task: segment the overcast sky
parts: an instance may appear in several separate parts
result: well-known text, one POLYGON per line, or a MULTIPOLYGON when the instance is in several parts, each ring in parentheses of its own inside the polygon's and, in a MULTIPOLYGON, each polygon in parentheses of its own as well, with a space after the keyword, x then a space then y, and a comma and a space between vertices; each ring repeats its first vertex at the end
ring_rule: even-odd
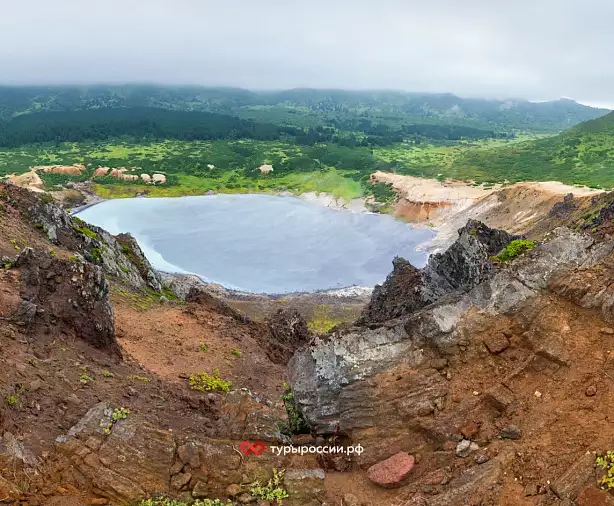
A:
POLYGON ((540 100, 570 97, 585 103, 614 105, 614 0, 597 0, 216 0, 0 0, 0 83, 44 83, 151 82, 181 84, 226 85, 260 89, 314 87, 400 89, 412 91, 453 92, 462 96, 517 97, 540 100))

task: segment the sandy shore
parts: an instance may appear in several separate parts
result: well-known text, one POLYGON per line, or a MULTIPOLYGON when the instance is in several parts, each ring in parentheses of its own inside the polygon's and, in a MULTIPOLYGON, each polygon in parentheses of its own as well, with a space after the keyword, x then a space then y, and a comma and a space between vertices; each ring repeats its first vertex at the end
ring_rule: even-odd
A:
POLYGON ((325 192, 308 192, 299 195, 299 198, 313 204, 323 207, 339 210, 345 210, 359 213, 364 212, 368 212, 366 205, 367 200, 364 198, 359 198, 346 201, 343 197, 337 198, 325 192))

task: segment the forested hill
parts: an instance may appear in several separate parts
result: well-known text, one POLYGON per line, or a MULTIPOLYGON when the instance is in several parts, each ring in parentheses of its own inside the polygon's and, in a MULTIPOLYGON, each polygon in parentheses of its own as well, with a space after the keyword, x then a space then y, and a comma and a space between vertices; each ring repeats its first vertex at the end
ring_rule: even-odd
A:
POLYGON ((22 145, 49 142, 76 142, 92 140, 105 140, 123 137, 129 137, 140 141, 172 139, 189 141, 196 140, 219 140, 252 139, 264 141, 277 140, 286 136, 295 136, 299 131, 293 128, 255 122, 215 113, 173 111, 157 108, 138 108, 99 109, 61 112, 48 112, 20 115, 7 122, 0 123, 0 147, 17 147, 22 145))
POLYGON ((160 141, 168 139, 185 141, 250 139, 262 141, 287 140, 299 145, 311 146, 317 143, 332 143, 347 147, 365 147, 388 146, 406 139, 428 139, 432 141, 457 141, 463 139, 476 139, 504 137, 493 132, 464 126, 424 124, 414 125, 405 125, 395 128, 383 124, 375 125, 365 120, 345 123, 346 130, 330 127, 296 127, 257 122, 217 113, 190 111, 176 111, 152 107, 136 107, 132 108, 106 108, 56 112, 42 112, 18 115, 7 121, 0 121, 0 147, 11 148, 37 143, 99 141, 129 137, 134 142, 160 141))
POLYGON ((269 92, 255 92, 236 88, 176 87, 145 85, 120 86, 0 87, 0 119, 7 120, 15 116, 45 111, 68 111, 126 107, 156 107, 180 111, 197 111, 221 113, 261 122, 303 127, 330 126, 339 129, 360 120, 397 129, 413 125, 430 124, 470 127, 487 131, 494 131, 497 136, 515 131, 542 133, 560 131, 581 122, 599 117, 609 111, 585 106, 570 100, 536 103, 520 100, 493 100, 461 98, 451 94, 434 94, 387 91, 356 91, 301 89, 269 92))
POLYGON ((602 117, 580 124, 558 135, 534 141, 516 144, 492 150, 469 150, 455 161, 451 175, 459 174, 466 178, 484 180, 486 176, 491 181, 555 180, 567 183, 609 188, 614 187, 614 112, 602 117))

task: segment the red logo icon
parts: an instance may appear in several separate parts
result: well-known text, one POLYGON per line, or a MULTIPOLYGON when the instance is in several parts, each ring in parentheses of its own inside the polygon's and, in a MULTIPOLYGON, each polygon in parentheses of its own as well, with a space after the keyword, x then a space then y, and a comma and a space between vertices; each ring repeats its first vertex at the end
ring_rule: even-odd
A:
POLYGON ((267 447, 264 442, 258 441, 254 443, 251 443, 247 441, 242 441, 239 446, 241 452, 246 456, 252 453, 257 456, 261 455, 265 451, 267 447))

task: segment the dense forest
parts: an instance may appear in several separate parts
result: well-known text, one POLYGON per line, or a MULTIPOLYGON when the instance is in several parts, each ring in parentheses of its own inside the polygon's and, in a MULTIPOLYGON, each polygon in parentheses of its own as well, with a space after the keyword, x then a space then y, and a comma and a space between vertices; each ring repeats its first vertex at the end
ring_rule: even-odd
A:
POLYGON ((578 123, 599 117, 609 111, 585 106, 569 100, 536 103, 523 100, 494 100, 461 98, 451 94, 434 94, 391 91, 356 91, 301 89, 281 91, 257 92, 233 88, 212 88, 192 86, 177 87, 146 85, 109 86, 44 86, 16 87, 0 86, 0 119, 8 120, 19 115, 48 111, 68 111, 126 107, 154 107, 179 111, 215 112, 266 123, 305 127, 334 126, 334 122, 352 121, 365 119, 375 124, 384 124, 399 130, 402 126, 432 124, 470 127, 489 132, 507 133, 516 132, 558 132, 578 123))
POLYGON ((405 126, 396 129, 382 124, 375 124, 365 119, 327 127, 323 126, 304 128, 261 123, 216 113, 175 111, 150 107, 108 108, 58 112, 43 112, 19 115, 8 121, 0 122, 0 146, 9 148, 38 143, 97 141, 126 137, 138 142, 169 139, 186 141, 205 140, 223 140, 251 139, 265 141, 291 139, 299 145, 310 146, 320 143, 333 143, 348 147, 388 146, 409 139, 418 143, 422 140, 443 141, 457 141, 463 139, 502 138, 507 136, 470 127, 426 124, 405 126))

